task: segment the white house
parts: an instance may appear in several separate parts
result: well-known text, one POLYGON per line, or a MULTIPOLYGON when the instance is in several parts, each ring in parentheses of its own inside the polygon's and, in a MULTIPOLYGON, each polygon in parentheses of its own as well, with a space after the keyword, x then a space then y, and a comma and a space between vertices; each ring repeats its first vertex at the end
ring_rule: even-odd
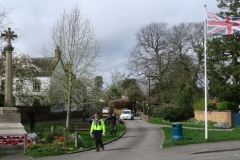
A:
MULTIPOLYGON (((64 75, 64 71, 63 64, 60 57, 61 57, 61 53, 58 48, 55 51, 55 57, 53 57, 29 58, 31 59, 33 64, 42 70, 40 74, 36 74, 34 80, 23 83, 25 85, 20 85, 19 78, 15 77, 14 79, 13 77, 13 94, 14 100, 13 100, 16 106, 23 105, 27 106, 26 105, 30 106, 35 105, 51 105, 50 93, 51 89, 54 85, 53 85, 56 75, 62 74, 64 75)), ((2 77, 1 82, 1 89, 3 94, 4 94, 3 89, 4 91, 4 81, 3 72, 5 57, 3 51, 3 55, 0 61, 0 73, 2 77)))

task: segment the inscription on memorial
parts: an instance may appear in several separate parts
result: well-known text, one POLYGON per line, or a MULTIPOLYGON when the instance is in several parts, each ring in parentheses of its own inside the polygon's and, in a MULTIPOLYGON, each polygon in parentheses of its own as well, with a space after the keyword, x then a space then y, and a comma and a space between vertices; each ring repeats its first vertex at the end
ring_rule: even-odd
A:
POLYGON ((13 107, 10 108, 12 109, 8 109, 8 107, 3 107, 5 108, 1 108, 0 111, 0 122, 3 123, 20 123, 21 119, 20 121, 20 115, 19 110, 13 107))

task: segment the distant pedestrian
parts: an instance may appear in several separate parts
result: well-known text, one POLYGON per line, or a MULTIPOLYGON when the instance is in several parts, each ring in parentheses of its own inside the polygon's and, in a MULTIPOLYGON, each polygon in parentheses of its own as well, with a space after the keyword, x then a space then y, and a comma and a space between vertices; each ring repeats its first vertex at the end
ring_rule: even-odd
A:
POLYGON ((102 140, 102 135, 105 135, 105 126, 104 121, 103 119, 99 119, 99 118, 98 114, 94 114, 94 118, 91 125, 90 134, 93 134, 95 139, 96 145, 96 151, 94 152, 98 152, 100 151, 99 149, 99 145, 103 151, 104 150, 104 146, 102 140))
POLYGON ((35 126, 36 120, 35 119, 34 112, 31 112, 29 116, 30 120, 30 133, 34 133, 35 131, 35 126))
POLYGON ((90 124, 91 124, 94 118, 94 115, 93 115, 91 116, 90 116, 88 120, 90 124))
POLYGON ((105 119, 106 120, 110 120, 110 130, 111 136, 116 136, 117 128, 116 121, 117 119, 115 114, 113 112, 110 116, 105 119))

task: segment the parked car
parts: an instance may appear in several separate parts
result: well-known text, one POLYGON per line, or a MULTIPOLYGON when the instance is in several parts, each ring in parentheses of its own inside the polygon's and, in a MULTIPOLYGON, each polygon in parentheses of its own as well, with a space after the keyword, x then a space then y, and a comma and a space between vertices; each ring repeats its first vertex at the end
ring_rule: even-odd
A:
POLYGON ((134 118, 134 112, 130 110, 123 110, 121 114, 120 115, 120 119, 122 120, 126 119, 133 120, 134 118))
POLYGON ((109 108, 107 107, 105 107, 102 109, 102 113, 109 113, 109 108))

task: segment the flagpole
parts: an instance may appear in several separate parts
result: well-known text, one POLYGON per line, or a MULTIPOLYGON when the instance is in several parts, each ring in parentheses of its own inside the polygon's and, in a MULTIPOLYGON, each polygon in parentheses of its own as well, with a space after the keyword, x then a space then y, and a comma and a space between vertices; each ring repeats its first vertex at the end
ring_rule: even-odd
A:
POLYGON ((208 139, 208 119, 207 104, 207 57, 206 53, 207 45, 206 47, 207 39, 206 41, 207 37, 206 26, 207 26, 206 21, 206 5, 204 5, 204 73, 205 77, 204 75, 205 91, 205 139, 208 139))

